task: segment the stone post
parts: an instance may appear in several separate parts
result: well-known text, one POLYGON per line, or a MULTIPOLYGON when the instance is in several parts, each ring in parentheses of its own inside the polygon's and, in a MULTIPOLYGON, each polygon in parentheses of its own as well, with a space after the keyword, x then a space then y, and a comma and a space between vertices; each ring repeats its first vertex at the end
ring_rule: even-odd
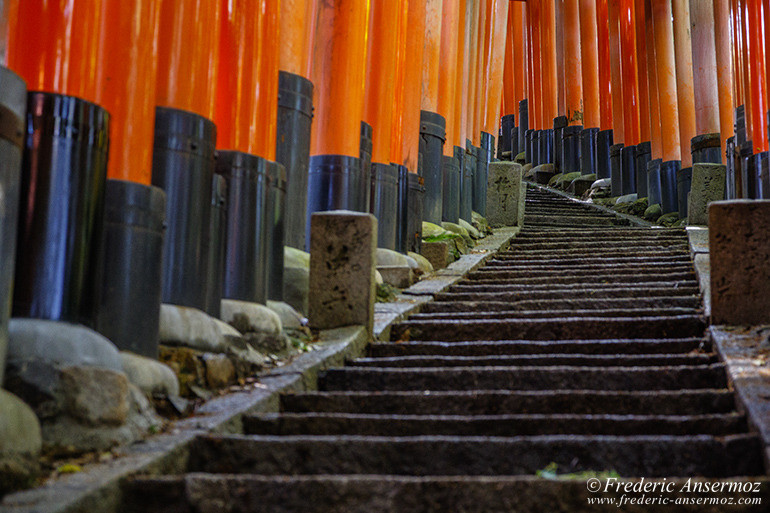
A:
POLYGON ((525 199, 525 189, 522 185, 522 167, 518 164, 511 162, 495 162, 489 164, 489 170, 487 196, 487 219, 491 227, 512 226, 520 226, 523 222, 523 212, 521 208, 525 199))
POLYGON ((748 200, 716 201, 709 206, 709 232, 712 320, 712 324, 737 325, 757 325, 770 323, 770 268, 767 264, 770 259, 770 225, 767 221, 770 217, 770 201, 748 200))
POLYGON ((708 207, 709 203, 725 199, 726 177, 726 166, 719 164, 696 163, 693 166, 691 190, 690 189, 688 204, 688 225, 708 225, 708 207))
POLYGON ((311 218, 310 249, 309 320, 311 328, 328 329, 352 325, 363 325, 372 334, 376 285, 375 273, 376 265, 377 219, 370 214, 339 210, 314 213, 311 218))

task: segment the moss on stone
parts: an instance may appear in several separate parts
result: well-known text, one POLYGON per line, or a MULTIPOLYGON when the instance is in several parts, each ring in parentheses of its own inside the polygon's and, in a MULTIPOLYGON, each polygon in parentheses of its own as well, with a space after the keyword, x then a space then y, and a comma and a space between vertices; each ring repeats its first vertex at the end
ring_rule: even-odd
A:
POLYGON ((662 207, 658 204, 654 204, 649 206, 645 211, 643 217, 646 221, 655 222, 662 214, 662 207))
POLYGON ((665 227, 673 227, 677 225, 680 221, 679 217, 678 212, 673 212, 662 215, 658 218, 656 222, 658 224, 665 227))

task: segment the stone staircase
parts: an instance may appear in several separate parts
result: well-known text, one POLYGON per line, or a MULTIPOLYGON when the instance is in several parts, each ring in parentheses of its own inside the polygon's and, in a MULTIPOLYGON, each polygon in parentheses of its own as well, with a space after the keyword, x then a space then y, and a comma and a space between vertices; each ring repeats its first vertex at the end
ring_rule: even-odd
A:
POLYGON ((699 482, 725 478, 760 482, 760 493, 650 494, 660 498, 716 497, 717 502, 686 505, 624 504, 622 511, 768 511, 770 487, 764 476, 763 446, 737 407, 723 367, 704 336, 705 320, 684 230, 633 227, 626 220, 535 187, 528 191, 525 226, 509 248, 392 329, 392 341, 370 344, 367 356, 321 374, 317 391, 283 395, 280 412, 244 418, 244 435, 198 437, 182 474, 131 480, 124 486, 125 513, 200 512, 543 512, 618 511, 616 504, 590 502, 594 500, 619 501, 625 492, 603 487, 615 474, 639 482, 640 478, 677 483, 676 490, 694 475, 699 482), (535 477, 546 467, 558 474, 583 473, 568 479, 535 477), (763 504, 724 505, 746 497, 760 500, 763 504), (591 476, 601 479, 601 492, 591 489, 591 476))

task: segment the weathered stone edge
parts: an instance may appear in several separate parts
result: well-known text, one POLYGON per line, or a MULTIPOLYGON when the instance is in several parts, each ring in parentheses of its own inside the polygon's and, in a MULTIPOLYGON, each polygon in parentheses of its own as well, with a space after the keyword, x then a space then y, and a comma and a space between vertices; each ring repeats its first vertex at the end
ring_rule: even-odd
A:
POLYGON ((764 444, 765 472, 770 475, 770 384, 761 371, 767 364, 758 364, 754 361, 765 362, 754 349, 762 337, 761 332, 770 330, 770 326, 752 327, 711 326, 709 330, 710 338, 714 347, 725 365, 729 381, 736 394, 739 408, 746 413, 750 428, 756 431, 764 444))
POLYGON ((241 428, 243 415, 258 412, 279 410, 279 394, 293 391, 312 390, 316 388, 318 372, 329 367, 340 365, 348 358, 360 356, 369 341, 364 327, 353 326, 320 332, 320 349, 299 355, 292 363, 260 377, 253 390, 233 393, 207 402, 196 412, 198 416, 176 422, 169 433, 161 434, 122 450, 119 457, 110 462, 93 466, 84 472, 63 477, 40 487, 6 496, 0 505, 0 512, 19 513, 114 513, 119 510, 121 499, 120 485, 123 480, 138 475, 154 475, 183 472, 187 466, 189 445, 196 436, 206 433, 233 433, 241 428))
POLYGON ((585 201, 563 191, 544 185, 529 181, 525 181, 528 185, 542 189, 548 190, 550 192, 595 209, 600 212, 612 214, 620 218, 624 219, 637 226, 644 227, 652 227, 659 226, 654 223, 652 223, 634 216, 619 212, 599 204, 585 201))

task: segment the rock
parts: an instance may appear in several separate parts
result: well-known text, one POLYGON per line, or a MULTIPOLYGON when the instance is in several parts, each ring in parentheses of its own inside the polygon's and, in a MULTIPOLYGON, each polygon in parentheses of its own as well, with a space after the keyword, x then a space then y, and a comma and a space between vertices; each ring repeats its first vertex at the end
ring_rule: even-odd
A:
POLYGON ((260 304, 229 299, 222 299, 221 304, 221 319, 232 326, 241 333, 256 332, 271 334, 280 334, 282 330, 282 324, 279 316, 266 306, 260 304))
POLYGON ((515 161, 514 162, 519 164, 524 166, 525 162, 526 156, 525 152, 521 152, 516 155, 516 156, 513 160, 515 161))
POLYGON ((34 361, 60 365, 82 365, 102 367, 118 371, 122 371, 122 363, 117 347, 106 338, 92 330, 79 325, 47 320, 14 318, 9 321, 9 341, 7 357, 8 364, 20 365, 25 362, 34 361))
POLYGON ((428 260, 432 266, 436 270, 445 268, 448 264, 449 260, 449 241, 439 241, 437 242, 422 242, 421 252, 422 256, 428 260))
POLYGON ((621 204, 617 204, 612 208, 618 212, 636 216, 641 217, 643 216, 648 206, 647 199, 645 196, 644 198, 638 199, 632 202, 626 202, 621 204))
POLYGON ((616 201, 615 202, 616 205, 620 205, 626 203, 632 203, 636 201, 637 199, 637 195, 635 192, 634 194, 630 194, 618 197, 616 201))
POLYGON ((483 235, 491 232, 487 219, 485 217, 474 211, 472 211, 472 216, 471 225, 475 228, 483 235))
POLYGON ((224 355, 208 353, 203 355, 202 359, 205 367, 206 382, 210 389, 217 389, 225 387, 235 383, 236 379, 236 372, 235 367, 228 357, 224 355))
POLYGON ((253 358, 248 356, 248 349, 235 355, 241 358, 247 359, 256 364, 263 364, 265 361, 264 354, 271 355, 284 355, 291 349, 290 340, 284 333, 275 334, 254 332, 246 334, 245 338, 248 347, 253 349, 256 353, 253 358))
POLYGON ((284 246, 284 268, 309 268, 310 262, 310 254, 306 252, 289 246, 284 246))
POLYGON ((26 454, 37 455, 41 452, 42 443, 41 428, 37 417, 32 409, 20 399, 7 391, 0 389, 0 458, 12 454, 26 454))
POLYGON ((408 255, 415 260, 418 265, 420 271, 424 274, 432 273, 434 269, 430 262, 423 256, 419 254, 413 252, 409 252, 408 255))
POLYGON ((693 225, 708 225, 708 204, 715 201, 720 201, 725 199, 726 177, 726 166, 719 164, 694 164, 692 172, 692 184, 688 201, 688 224, 693 225))
POLYGON ((400 289, 408 288, 413 282, 413 272, 411 267, 407 266, 399 266, 395 265, 393 266, 384 266, 378 267, 378 270, 381 274, 385 283, 400 289))
POLYGON ((67 415, 88 426, 110 425, 117 426, 124 424, 127 419, 129 407, 128 392, 128 379, 124 373, 95 367, 73 366, 62 369, 60 376, 62 392, 67 415))
POLYGON ((464 219, 460 219, 458 224, 461 228, 465 229, 472 238, 477 239, 481 239, 483 236, 478 230, 464 219))
POLYGON ((655 204, 648 206, 643 215, 644 219, 651 222, 655 222, 662 214, 662 207, 658 204, 655 204))
POLYGON ((560 189, 566 190, 569 185, 575 180, 582 176, 580 171, 575 172, 563 174, 560 178, 556 180, 555 186, 560 189))
POLYGON ((657 219, 656 223, 661 226, 668 227, 673 227, 680 221, 678 212, 672 212, 663 215, 657 219))
POLYGON ((287 303, 268 300, 267 303, 267 307, 277 314, 284 329, 301 329, 307 325, 307 319, 287 303))
POLYGON ((377 222, 373 215, 348 211, 315 212, 311 217, 311 251, 309 313, 310 326, 317 329, 329 329, 353 325, 365 326, 371 335, 373 327, 376 286, 375 276, 376 266, 377 222))
POLYGON ((562 173, 558 173, 553 175, 549 178, 547 185, 552 187, 556 185, 556 183, 565 175, 562 173))
POLYGON ((531 172, 534 179, 537 183, 542 184, 548 184, 552 177, 557 174, 555 168, 553 164, 543 164, 532 168, 531 172))
POLYGON ((375 270, 375 283, 378 285, 380 285, 384 283, 383 277, 382 276, 379 272, 375 270))
POLYGON ((587 175, 583 175, 573 180, 567 189, 567 191, 573 194, 578 197, 582 197, 591 187, 596 180, 596 174, 589 174, 587 175))
POLYGON ((510 163, 496 162, 489 165, 487 193, 487 214, 490 225, 495 227, 506 226, 520 226, 523 222, 523 216, 520 216, 520 211, 525 198, 521 193, 524 189, 522 185, 521 165, 510 163))
POLYGON ((215 352, 226 352, 229 344, 229 338, 233 337, 237 338, 242 335, 229 325, 217 319, 212 318, 202 311, 192 308, 173 305, 161 304, 160 339, 161 344, 184 346, 199 350, 215 352))
POLYGON ((447 222, 442 222, 442 228, 450 232, 461 236, 468 247, 472 247, 474 243, 468 231, 458 224, 447 222))
POLYGON ((309 268, 299 267, 284 267, 283 300, 303 315, 307 315, 308 310, 309 292, 309 268))
POLYGON ((601 179, 598 179, 592 183, 591 188, 590 186, 591 189, 606 188, 610 188, 611 186, 611 178, 605 178, 601 179))
POLYGON ((409 264, 406 255, 393 250, 382 248, 377 248, 376 255, 376 264, 377 268, 384 266, 408 266, 409 264))
POLYGON ((406 256, 406 262, 409 267, 413 270, 417 270, 419 269, 419 265, 417 261, 408 254, 406 256))
POLYGON ((149 397, 160 395, 165 396, 178 396, 180 393, 179 383, 175 373, 170 367, 156 360, 128 352, 121 352, 122 368, 130 383, 138 388, 149 397))
POLYGON ((423 221, 422 226, 422 238, 427 239, 440 236, 446 234, 446 230, 438 225, 425 221, 423 221))
POLYGON ((522 166, 522 173, 524 178, 530 179, 534 177, 533 166, 531 163, 527 163, 522 166))

